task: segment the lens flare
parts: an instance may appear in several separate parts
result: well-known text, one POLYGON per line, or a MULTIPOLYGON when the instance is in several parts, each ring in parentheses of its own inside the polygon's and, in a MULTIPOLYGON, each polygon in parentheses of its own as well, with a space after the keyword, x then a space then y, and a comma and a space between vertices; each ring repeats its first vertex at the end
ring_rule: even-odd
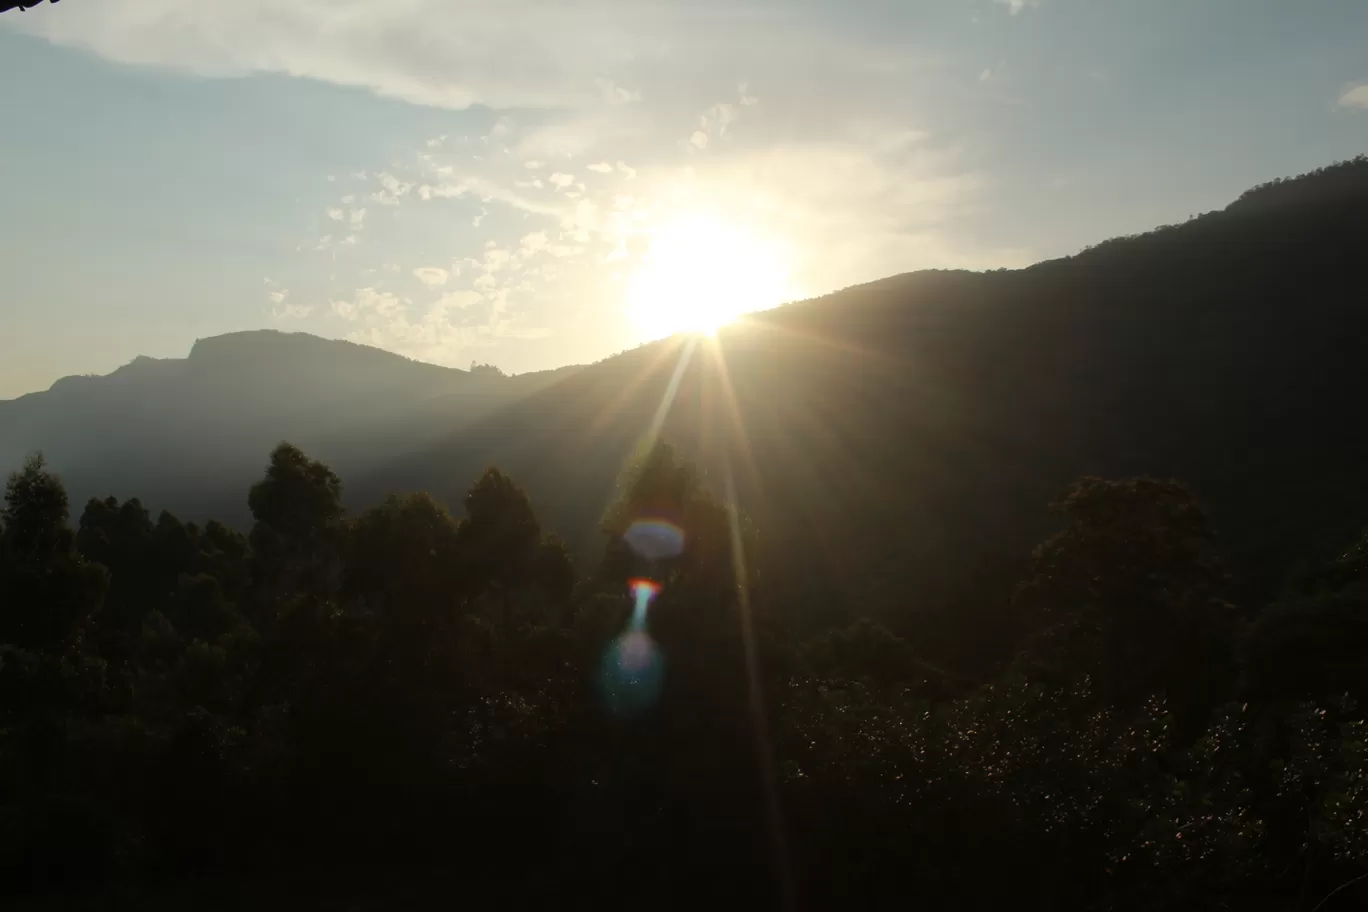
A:
POLYGON ((661 585, 645 577, 628 580, 628 587, 633 597, 633 612, 625 631, 611 643, 605 653, 600 667, 599 686, 606 707, 613 714, 623 718, 638 715, 656 702, 663 684, 664 662, 654 642, 646 630, 646 613, 650 603, 661 591, 661 585))
POLYGON ((676 557, 682 553, 684 546, 684 533, 682 529, 665 519, 640 519, 631 525, 623 536, 625 542, 640 556, 649 560, 657 560, 676 557))
POLYGON ((644 630, 631 629, 612 642, 605 654, 600 668, 600 690, 605 704, 610 713, 620 717, 633 717, 650 708, 659 697, 664 677, 664 661, 652 639, 644 630))
POLYGON ((634 599, 633 613, 630 626, 631 630, 645 630, 646 610, 650 603, 661 591, 660 585, 649 579, 640 578, 630 580, 628 585, 634 599))

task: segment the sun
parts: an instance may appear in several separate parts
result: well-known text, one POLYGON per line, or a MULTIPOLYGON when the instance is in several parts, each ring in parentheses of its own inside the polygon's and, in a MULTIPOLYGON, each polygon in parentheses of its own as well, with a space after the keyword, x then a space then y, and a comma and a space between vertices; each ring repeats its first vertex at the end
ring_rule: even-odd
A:
POLYGON ((628 314, 646 339, 655 339, 682 332, 710 334, 742 314, 772 307, 794 298, 789 281, 788 259, 781 244, 761 237, 727 221, 708 215, 683 215, 662 223, 649 233, 649 245, 636 271, 630 277, 627 293, 628 314))

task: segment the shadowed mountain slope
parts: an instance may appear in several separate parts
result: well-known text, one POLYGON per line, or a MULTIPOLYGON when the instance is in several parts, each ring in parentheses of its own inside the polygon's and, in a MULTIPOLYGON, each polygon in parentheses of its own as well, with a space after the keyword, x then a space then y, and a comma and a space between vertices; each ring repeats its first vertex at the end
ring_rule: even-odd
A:
MULTIPOLYGON (((785 582, 812 611, 918 617, 920 636, 936 628, 926 612, 941 613, 946 624, 975 623, 976 606, 999 606, 1019 563, 1043 530, 1041 505, 1081 474, 1177 476, 1195 488, 1212 510, 1226 550, 1265 588, 1299 559, 1320 557, 1350 537, 1368 510, 1368 423, 1361 418, 1368 380, 1368 159, 1252 190, 1223 210, 1019 271, 927 272, 899 276, 759 314, 699 345, 683 373, 661 431, 704 467, 719 491, 731 466, 740 500, 761 531, 761 563, 783 564, 785 582)), ((357 501, 371 501, 388 487, 426 488, 451 501, 483 464, 498 463, 527 486, 547 521, 590 554, 597 517, 612 498, 616 475, 653 422, 687 342, 656 343, 593 366, 472 424, 425 453, 405 457, 352 487, 357 501)))
POLYGON ((288 437, 340 471, 352 507, 373 503, 390 490, 429 490, 453 505, 485 465, 497 463, 527 488, 547 526, 564 534, 582 557, 596 553, 596 526, 620 474, 663 411, 660 431, 702 467, 719 493, 731 483, 760 532, 757 565, 787 568, 769 577, 796 618, 870 613, 931 639, 961 624, 1003 625, 1002 604, 1030 545, 1044 530, 1041 506, 1065 484, 1083 474, 1174 476, 1192 485, 1209 505, 1227 551, 1265 591, 1297 560, 1319 558, 1352 535, 1368 508, 1368 423, 1361 418, 1368 385, 1368 158, 1254 189, 1221 211, 1020 270, 982 273, 930 271, 899 276, 755 315, 706 341, 663 340, 583 368, 505 378, 425 365, 362 346, 265 331, 201 340, 185 360, 139 359, 106 378, 67 378, 46 392, 0 404, 0 455, 13 466, 26 450, 43 448, 79 497, 132 494, 189 518, 244 519, 243 494, 275 441, 288 437))

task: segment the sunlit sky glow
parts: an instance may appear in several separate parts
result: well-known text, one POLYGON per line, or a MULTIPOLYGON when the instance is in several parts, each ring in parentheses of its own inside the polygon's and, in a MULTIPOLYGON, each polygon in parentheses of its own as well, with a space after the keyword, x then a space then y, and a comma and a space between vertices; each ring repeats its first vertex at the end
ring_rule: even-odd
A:
POLYGON ((692 214, 668 218, 646 230, 646 248, 628 279, 627 301, 630 315, 644 338, 654 339, 680 332, 710 333, 745 312, 772 307, 801 296, 801 291, 790 283, 789 254, 783 249, 780 232, 767 236, 724 217, 692 214))
POLYGON ((477 359, 517 372, 592 360, 675 330, 709 330, 737 313, 917 268, 1018 266, 1223 205, 1248 186, 1368 150, 1368 4, 1336 0, 863 0, 627 0, 364 3, 360 0, 74 0, 0 16, 0 327, 0 398, 43 388, 64 374, 109 371, 139 354, 183 357, 196 337, 265 326, 367 342, 413 357, 462 367, 477 359))

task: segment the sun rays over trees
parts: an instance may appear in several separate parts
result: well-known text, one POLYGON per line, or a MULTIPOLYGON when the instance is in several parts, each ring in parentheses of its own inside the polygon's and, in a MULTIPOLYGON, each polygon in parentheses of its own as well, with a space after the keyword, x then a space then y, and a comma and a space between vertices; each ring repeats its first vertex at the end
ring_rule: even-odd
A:
POLYGON ((92 499, 73 521, 62 483, 36 455, 10 476, 0 517, 0 858, 8 895, 161 897, 196 882, 254 905, 288 902, 290 877, 309 881, 308 900, 392 904, 399 897, 529 905, 729 899, 763 908, 871 907, 893 898, 952 908, 1038 903, 1069 908, 1311 908, 1323 898, 1361 903, 1352 881, 1368 872, 1368 733, 1362 718, 1368 626, 1368 537, 1295 572, 1271 605, 1242 605, 1198 495, 1176 481, 1081 479, 1054 502, 1057 529, 1036 548, 1014 593, 993 609, 1006 629, 955 634, 1011 643, 1009 660, 947 666, 947 656, 976 655, 977 644, 894 633, 869 619, 818 631, 792 624, 743 557, 764 536, 665 443, 642 452, 603 514, 601 558, 578 568, 515 481, 492 466, 470 485, 457 514, 425 493, 396 494, 355 517, 343 512, 339 476, 295 447, 281 443, 247 497, 255 521, 247 532, 153 516, 136 500, 92 499))

